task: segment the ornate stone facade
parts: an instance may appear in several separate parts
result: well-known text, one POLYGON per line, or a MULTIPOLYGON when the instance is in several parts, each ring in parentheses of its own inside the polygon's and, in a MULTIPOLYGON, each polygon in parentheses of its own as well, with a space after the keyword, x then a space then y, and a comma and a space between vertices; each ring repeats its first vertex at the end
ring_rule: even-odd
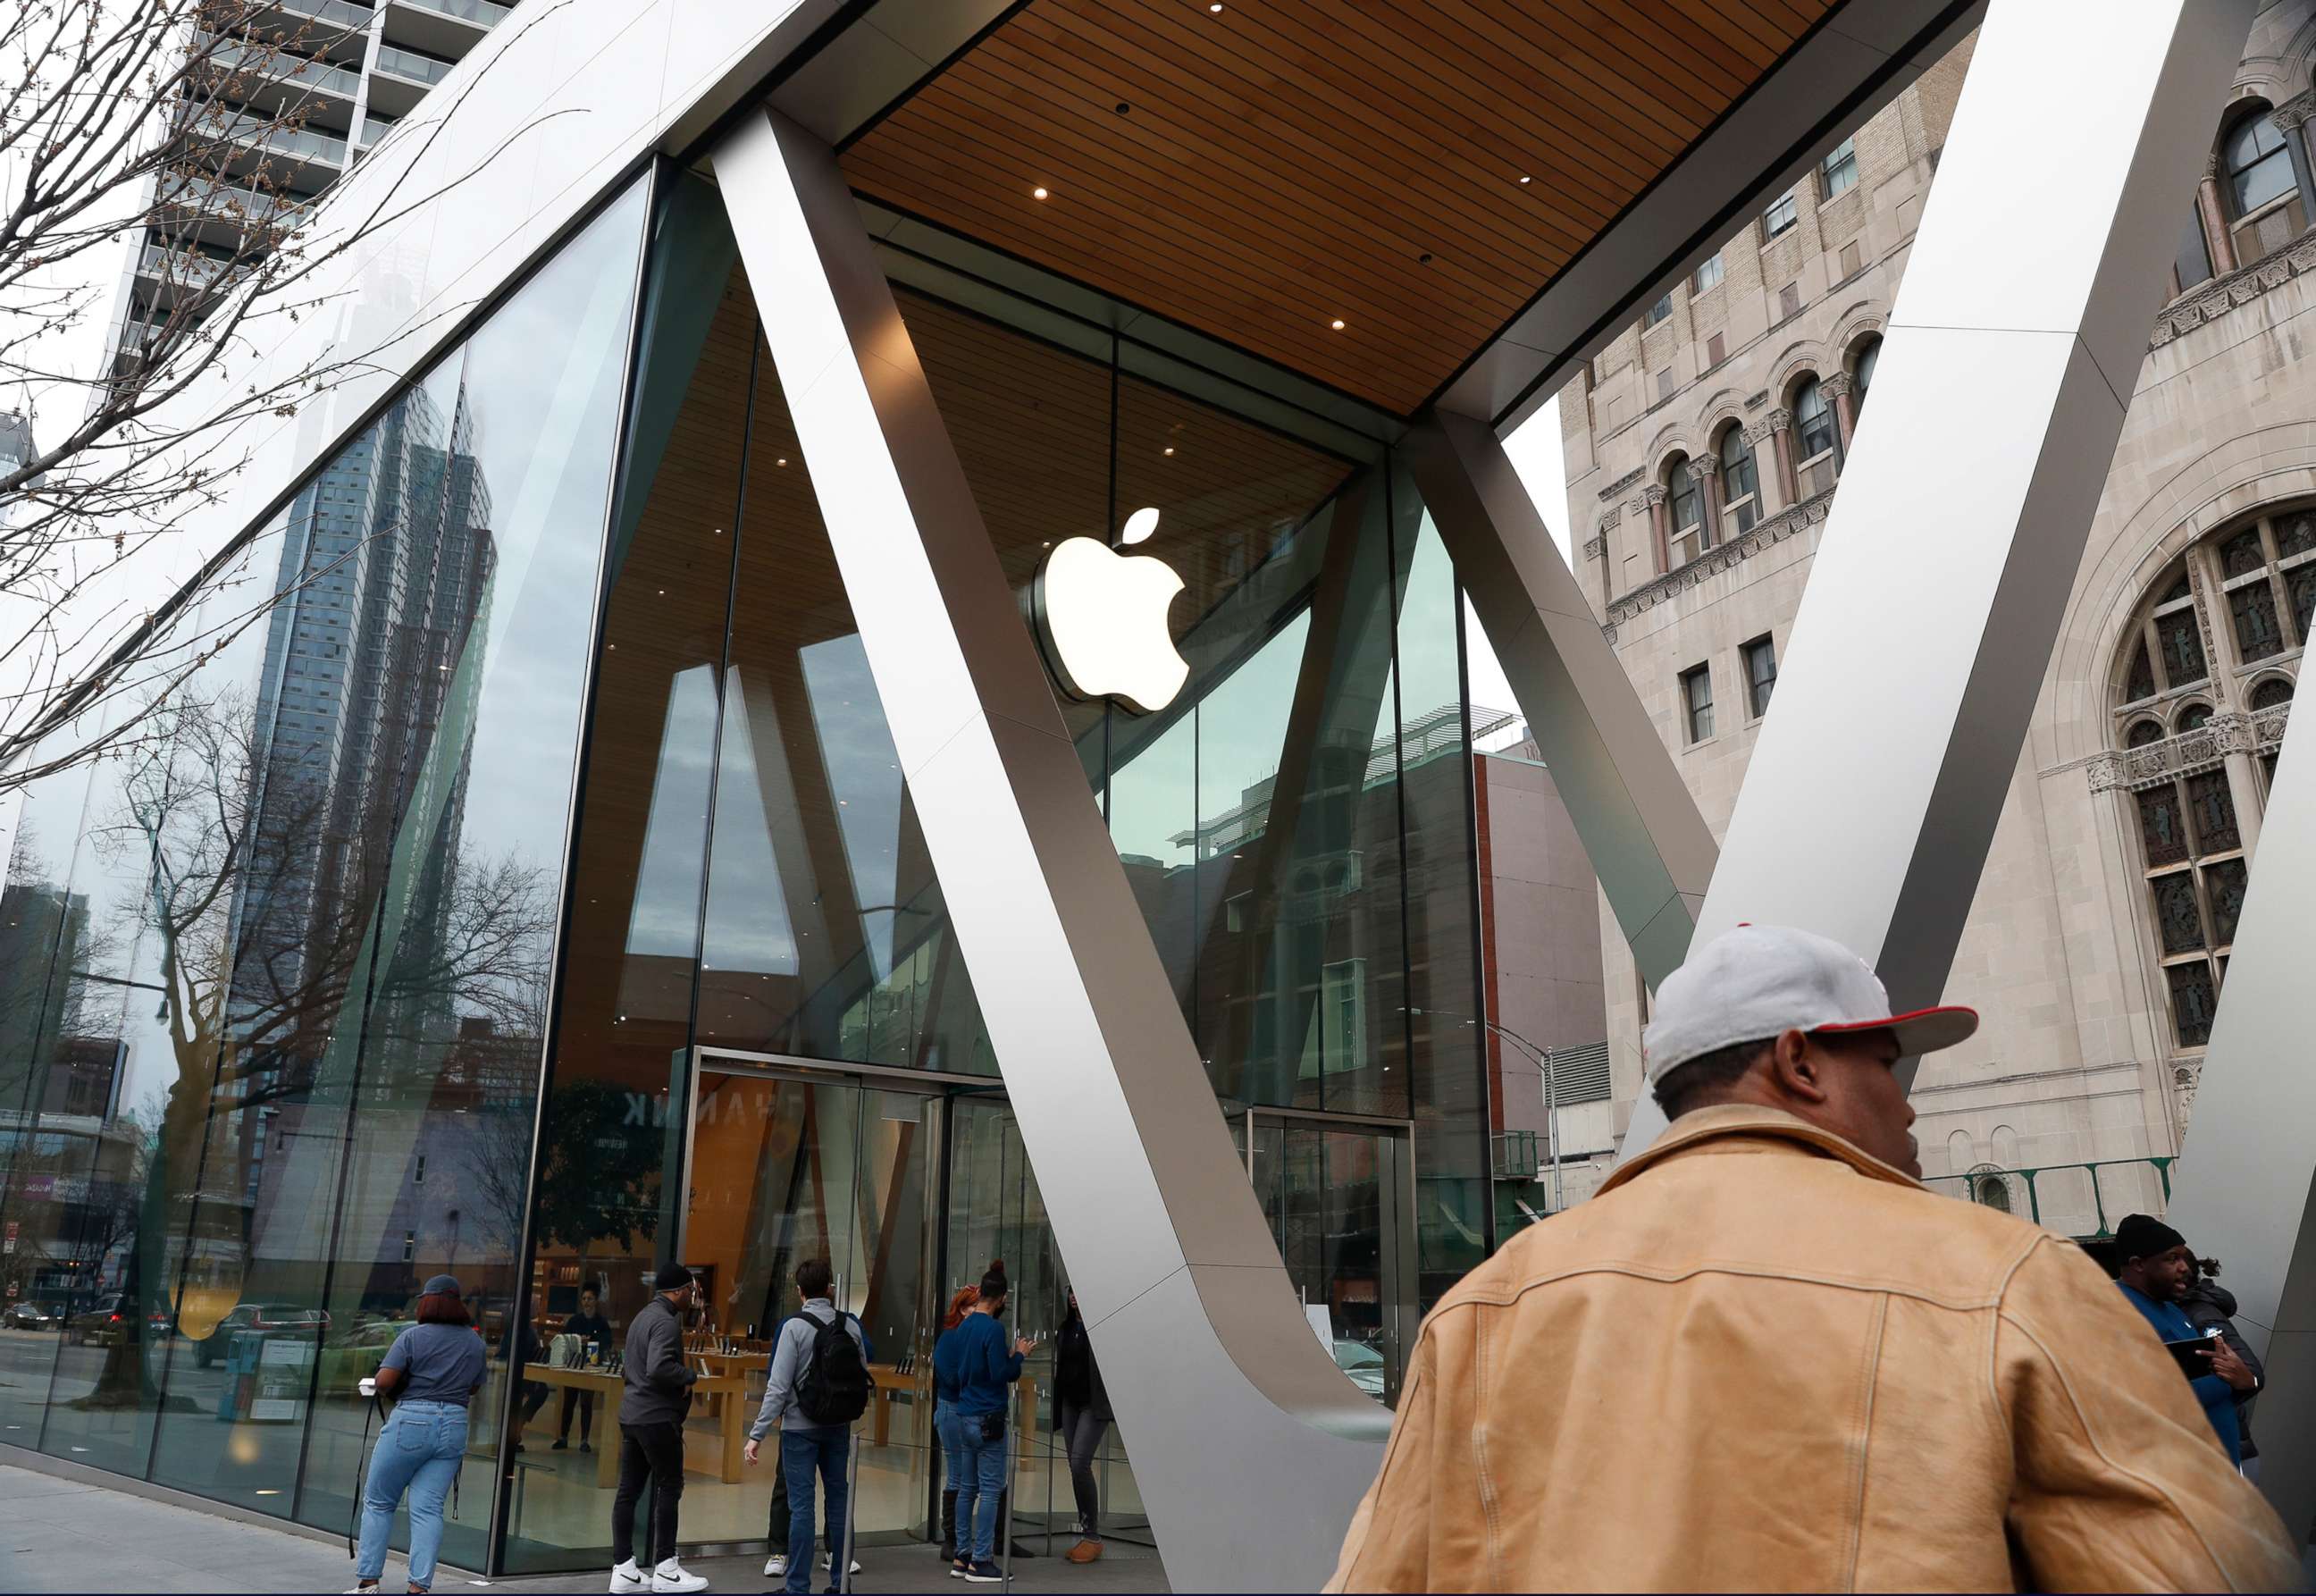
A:
MULTIPOLYGON (((2169 781, 2188 789, 2223 768, 2238 784, 2278 747, 2290 706, 2244 709, 2256 678, 2292 667, 2285 655, 2237 661, 2226 633, 2227 600, 2196 577, 2201 644, 2214 673, 2233 673, 2205 723, 2125 750, 2115 709, 2120 639, 2187 548, 2265 505, 2316 497, 2316 232, 2190 289, 2151 318, 2150 351, 2087 544, 2085 557, 1946 994, 1983 1014, 1980 1036, 1925 1063, 1913 1091, 1924 1163, 1935 1186, 1961 1190, 1968 1171, 2137 1159, 2176 1153, 2202 1058, 2175 1036, 2139 834, 2139 795, 2169 781)), ((1764 640, 1782 657, 1821 537, 1874 537, 1830 515, 1839 490, 1794 481, 1796 382, 1812 375, 1845 430, 1871 424, 1875 407, 1857 358, 1886 321, 1970 53, 1967 42, 1862 128, 1855 139, 1866 205, 1822 202, 1812 178, 1798 186, 1798 225, 1767 241, 1754 218, 1724 244, 1716 287, 1674 289, 1670 345, 1627 332, 1595 361, 1589 402, 1560 406, 1571 504, 1646 504, 1671 449, 1693 450, 1737 414, 1757 454, 1762 520, 1676 569, 1659 570, 1649 516, 1627 513, 1590 548, 1583 578, 1611 641, 1716 834, 1727 824, 1759 723, 1749 712, 1745 651, 1764 640), (1702 664, 1715 678, 1715 735, 1689 742, 1681 713, 1679 679, 1702 664), (1677 381, 1661 398, 1656 372, 1670 362, 1677 381)), ((2231 102, 2283 106, 2292 138, 2316 133, 2307 105, 2316 0, 2264 5, 2231 102)), ((1643 1086, 1639 1040, 1646 1001, 1612 917, 1601 915, 1618 1131, 1643 1086)), ((2122 1164, 2101 1176, 2107 1204, 2160 1208, 2160 1184, 2122 1164)), ((1920 646, 1893 613, 1890 647, 1920 646)), ((2255 846, 2257 810, 2245 817, 2244 854, 2255 846)), ((1926 462, 1923 492, 1939 492, 1934 462, 1926 462)))

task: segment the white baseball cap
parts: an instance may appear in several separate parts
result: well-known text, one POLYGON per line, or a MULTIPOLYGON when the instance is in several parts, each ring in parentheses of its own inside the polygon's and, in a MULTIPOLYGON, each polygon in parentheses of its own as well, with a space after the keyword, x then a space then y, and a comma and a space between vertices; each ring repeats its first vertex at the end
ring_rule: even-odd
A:
POLYGON ((1660 985, 1643 1041, 1647 1080, 1652 1084, 1682 1064, 1732 1045, 1774 1038, 1791 1029, 1811 1033, 1889 1030, 1896 1033, 1901 1057, 1911 1057, 1955 1045, 1973 1034, 1980 1020, 1974 1009, 1951 1005, 1893 1013, 1884 985, 1863 958, 1831 939, 1800 929, 1748 924, 1731 929, 1697 950, 1660 985))

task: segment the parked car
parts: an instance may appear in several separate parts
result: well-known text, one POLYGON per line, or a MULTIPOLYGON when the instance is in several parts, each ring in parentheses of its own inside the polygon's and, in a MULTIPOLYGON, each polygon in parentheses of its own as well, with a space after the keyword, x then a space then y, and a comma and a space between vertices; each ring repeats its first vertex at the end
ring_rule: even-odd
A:
POLYGON ((64 1327, 65 1318, 61 1307, 55 1304, 26 1299, 9 1304, 4 1313, 0 1315, 0 1324, 11 1328, 36 1330, 58 1330, 64 1327))
POLYGON ((134 1307, 121 1293, 109 1293, 97 1297, 89 1308, 71 1317, 67 1325, 68 1339, 80 1344, 110 1346, 120 1343, 128 1333, 128 1315, 134 1307))
POLYGON ((319 1338, 325 1333, 330 1321, 326 1312, 318 1308, 288 1304, 241 1303, 227 1312, 208 1337, 197 1343, 195 1357, 197 1366, 207 1369, 227 1354, 236 1334, 249 1331, 268 1336, 293 1333, 319 1338))
POLYGON ((1378 1401, 1385 1397, 1385 1360, 1381 1351, 1365 1342, 1340 1338, 1332 1342, 1333 1357, 1338 1366, 1363 1393, 1378 1401))
POLYGON ((323 1346, 320 1355, 320 1389, 324 1394, 357 1395, 361 1379, 374 1376, 395 1339, 415 1322, 407 1320, 379 1320, 356 1327, 341 1341, 323 1346))

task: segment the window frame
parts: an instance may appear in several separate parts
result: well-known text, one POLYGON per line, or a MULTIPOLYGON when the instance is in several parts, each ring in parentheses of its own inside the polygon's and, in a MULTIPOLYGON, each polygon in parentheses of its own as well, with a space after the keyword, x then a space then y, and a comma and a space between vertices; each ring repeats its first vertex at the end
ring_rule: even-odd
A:
POLYGON ((2258 107, 2240 117, 2222 134, 2217 174, 2224 204, 2229 209, 2231 223, 2239 223, 2258 217, 2273 207, 2287 201, 2297 192, 2298 178, 2291 156, 2289 135, 2275 124, 2273 107, 2258 107), (2288 180, 2274 192, 2254 203, 2243 199, 2243 180, 2279 159, 2288 180), (2239 165, 2235 157, 2235 146, 2249 134, 2255 135, 2263 127, 2276 138, 2276 144, 2239 165))
POLYGON ((1745 535, 1762 519, 1758 454, 1741 424, 1733 421, 1724 428, 1715 451, 1719 460, 1723 491, 1722 516, 1724 522, 1723 541, 1745 535), (1728 443, 1733 437, 1741 444, 1741 454, 1738 459, 1732 459, 1728 443), (1741 482, 1750 484, 1741 494, 1736 491, 1741 482))
POLYGON ((1725 278, 1724 251, 1717 250, 1698 264, 1691 275, 1690 287, 1692 296, 1709 291, 1722 283, 1725 278))
POLYGON ((1693 748, 1711 741, 1715 736, 1713 682, 1709 659, 1680 672, 1678 678, 1685 745, 1693 748), (1702 687, 1701 698, 1697 690, 1702 687))
POLYGON ((1757 722, 1764 717, 1773 698, 1777 673, 1773 634, 1762 634, 1741 645, 1740 652, 1749 721, 1757 722), (1768 664, 1766 677, 1759 668, 1759 663, 1765 659, 1768 664))
POLYGON ((1669 290, 1647 308, 1643 314, 1642 324, 1643 332, 1655 327, 1670 320, 1672 313, 1672 290, 1669 290))
POLYGON ((1798 185, 1795 185, 1766 208, 1761 216, 1764 243, 1771 241, 1796 228, 1798 221, 1798 185))
POLYGON ((1817 174, 1822 202, 1829 202, 1857 186, 1860 181, 1856 148, 1856 139, 1853 134, 1830 152, 1818 163, 1817 174))

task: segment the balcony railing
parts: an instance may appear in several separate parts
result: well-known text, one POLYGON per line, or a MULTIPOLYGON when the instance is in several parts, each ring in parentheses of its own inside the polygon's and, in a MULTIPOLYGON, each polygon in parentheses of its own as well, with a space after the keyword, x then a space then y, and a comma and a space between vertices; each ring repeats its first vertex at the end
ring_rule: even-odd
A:
POLYGON ((215 40, 210 34, 196 34, 200 46, 211 47, 208 60, 227 74, 246 72, 307 89, 350 99, 355 97, 361 78, 358 72, 283 50, 215 40))
POLYGON ((2086 766, 2090 788, 2095 792, 2118 789, 2138 790, 2221 766, 2231 752, 2263 756, 2280 750, 2292 709, 2289 701, 2243 714, 2226 712, 2213 715, 2201 727, 2124 751, 2111 751, 2093 756, 2086 766))
POLYGON ((206 179, 197 179, 187 183, 174 200, 165 202, 169 210, 235 221, 252 227, 273 225, 298 208, 298 201, 263 193, 247 187, 206 179))
POLYGON ((2116 1223, 2125 1214, 2142 1211, 2160 1216, 2169 1204, 2171 1156, 2152 1156, 2009 1169, 1987 1167, 1955 1175, 1928 1178, 1922 1183, 1932 1190, 2016 1213, 2080 1240, 2093 1241, 2112 1236, 2116 1223))
POLYGON ((349 149, 345 139, 307 129, 286 127, 272 120, 239 114, 215 123, 204 120, 189 125, 188 134, 196 140, 224 139, 277 155, 303 156, 342 166, 346 163, 349 149))
POLYGON ((377 69, 405 80, 430 85, 439 84, 452 70, 453 65, 392 46, 382 45, 378 52, 377 69))
POLYGON ((145 274, 183 285, 200 287, 208 285, 222 272, 231 270, 231 263, 187 250, 173 250, 162 245, 148 244, 142 250, 138 269, 145 274))
POLYGON ((328 25, 334 31, 358 32, 370 28, 377 13, 370 8, 350 4, 345 0, 273 0, 276 6, 285 13, 311 18, 328 25))
POLYGON ((431 11, 486 28, 494 27, 508 16, 512 7, 489 0, 398 0, 403 4, 417 9, 431 11))

